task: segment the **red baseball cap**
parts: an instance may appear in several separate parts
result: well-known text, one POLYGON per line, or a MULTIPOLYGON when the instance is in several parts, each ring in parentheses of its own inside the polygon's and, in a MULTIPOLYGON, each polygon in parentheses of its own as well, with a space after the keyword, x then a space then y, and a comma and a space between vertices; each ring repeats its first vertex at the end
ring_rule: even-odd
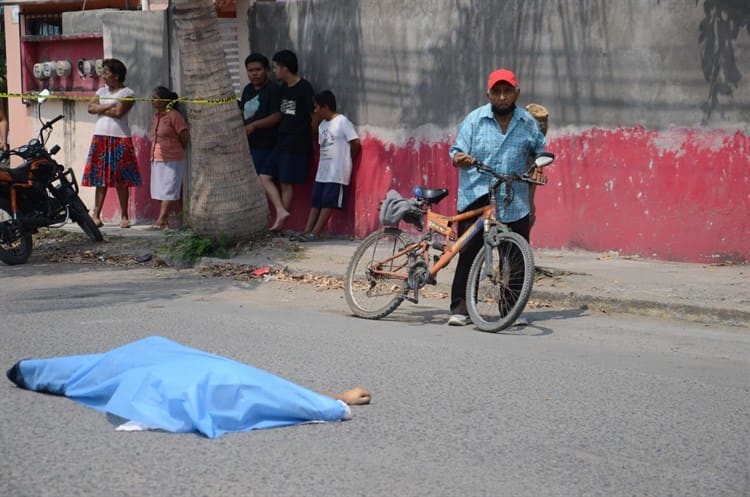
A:
POLYGON ((502 68, 494 71, 489 75, 488 82, 488 90, 490 90, 493 86, 499 82, 503 81, 509 83, 514 87, 518 87, 517 81, 513 72, 507 69, 502 68))

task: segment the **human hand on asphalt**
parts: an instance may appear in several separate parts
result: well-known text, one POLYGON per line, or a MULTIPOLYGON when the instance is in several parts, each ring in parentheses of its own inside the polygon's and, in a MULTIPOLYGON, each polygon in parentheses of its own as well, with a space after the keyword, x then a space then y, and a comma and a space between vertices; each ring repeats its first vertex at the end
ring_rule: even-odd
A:
POLYGON ((360 387, 355 387, 341 394, 339 399, 350 405, 358 405, 369 404, 371 400, 371 396, 370 392, 360 387))

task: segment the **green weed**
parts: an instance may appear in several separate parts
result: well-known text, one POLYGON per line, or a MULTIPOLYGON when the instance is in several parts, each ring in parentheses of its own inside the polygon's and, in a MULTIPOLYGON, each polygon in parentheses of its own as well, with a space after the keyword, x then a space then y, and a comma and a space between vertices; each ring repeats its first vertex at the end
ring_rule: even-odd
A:
POLYGON ((189 228, 182 228, 175 230, 165 230, 165 245, 160 249, 160 253, 168 256, 176 261, 188 266, 194 265, 200 258, 204 257, 229 258, 229 242, 227 236, 222 234, 215 238, 199 235, 189 228))

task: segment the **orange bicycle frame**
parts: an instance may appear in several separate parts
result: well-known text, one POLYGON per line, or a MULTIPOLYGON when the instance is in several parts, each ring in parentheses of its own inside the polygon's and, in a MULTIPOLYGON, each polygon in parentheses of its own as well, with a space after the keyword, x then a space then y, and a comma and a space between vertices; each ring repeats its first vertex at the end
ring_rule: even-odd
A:
POLYGON ((378 262, 374 270, 379 274, 395 279, 407 280, 408 275, 402 272, 408 264, 385 270, 382 268, 389 263, 413 251, 423 256, 429 269, 430 276, 434 278, 440 270, 446 266, 468 243, 472 238, 488 228, 486 220, 495 221, 495 200, 491 198, 489 205, 451 216, 447 216, 434 212, 428 207, 425 216, 426 226, 429 234, 436 233, 445 236, 447 242, 441 256, 430 266, 427 235, 417 242, 413 243, 386 259, 378 262), (457 223, 477 217, 474 225, 459 237, 454 227, 457 223))
POLYGON ((443 268, 466 246, 471 239, 485 229, 485 220, 495 221, 495 204, 492 200, 489 205, 459 214, 451 216, 446 216, 438 214, 429 209, 426 214, 426 222, 429 231, 442 234, 446 236, 447 243, 442 255, 435 262, 430 268, 431 277, 435 277, 439 271, 443 268), (468 229, 458 238, 454 226, 460 222, 477 217, 472 227, 468 229))

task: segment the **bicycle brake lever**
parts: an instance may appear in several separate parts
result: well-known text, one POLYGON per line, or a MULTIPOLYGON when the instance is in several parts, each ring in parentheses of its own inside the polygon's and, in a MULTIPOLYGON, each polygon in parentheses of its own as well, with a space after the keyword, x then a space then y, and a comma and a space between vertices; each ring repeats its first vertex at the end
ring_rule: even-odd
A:
POLYGON ((547 180, 546 176, 543 181, 539 181, 534 179, 528 174, 524 174, 521 179, 525 182, 536 185, 538 185, 542 186, 547 184, 547 180))

